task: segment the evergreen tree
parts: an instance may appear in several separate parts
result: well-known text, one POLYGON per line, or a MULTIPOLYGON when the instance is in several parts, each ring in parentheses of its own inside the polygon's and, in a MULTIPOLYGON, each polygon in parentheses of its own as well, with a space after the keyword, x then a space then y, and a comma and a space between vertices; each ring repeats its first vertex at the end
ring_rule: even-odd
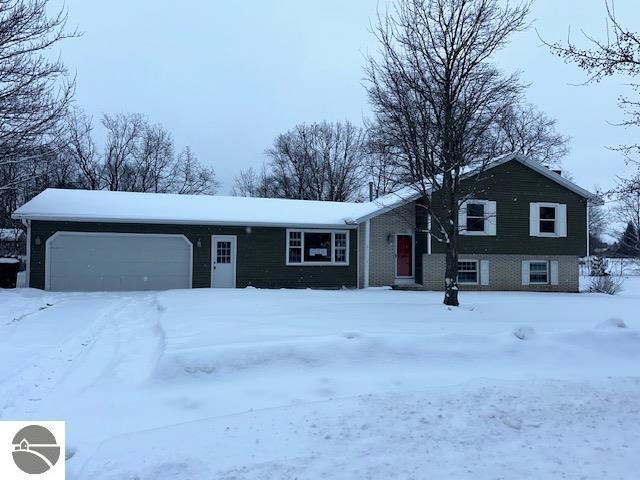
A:
POLYGON ((638 231, 633 223, 629 222, 619 242, 618 254, 627 257, 640 257, 640 240, 638 231))
POLYGON ((590 276, 603 276, 608 275, 608 268, 607 261, 601 257, 595 256, 591 258, 590 267, 590 276))

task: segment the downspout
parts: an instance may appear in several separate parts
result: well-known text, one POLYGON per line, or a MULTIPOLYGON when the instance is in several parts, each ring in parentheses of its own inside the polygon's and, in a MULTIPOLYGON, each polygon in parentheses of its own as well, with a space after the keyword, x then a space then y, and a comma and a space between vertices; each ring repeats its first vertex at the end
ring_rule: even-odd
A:
POLYGON ((430 255, 432 254, 432 246, 431 225, 431 216, 429 213, 427 216, 427 254, 430 255))
POLYGON ((586 254, 587 260, 589 259, 590 255, 590 232, 589 225, 590 219, 589 206, 589 202, 587 199, 586 204, 586 254))
POLYGON ((22 224, 26 226, 27 229, 26 248, 25 277, 26 285, 27 289, 31 286, 30 282, 31 252, 31 221, 26 219, 21 219, 22 224))
POLYGON ((363 288, 368 288, 370 283, 369 279, 370 261, 370 221, 368 218, 365 223, 365 228, 364 251, 364 260, 363 271, 364 275, 363 288))

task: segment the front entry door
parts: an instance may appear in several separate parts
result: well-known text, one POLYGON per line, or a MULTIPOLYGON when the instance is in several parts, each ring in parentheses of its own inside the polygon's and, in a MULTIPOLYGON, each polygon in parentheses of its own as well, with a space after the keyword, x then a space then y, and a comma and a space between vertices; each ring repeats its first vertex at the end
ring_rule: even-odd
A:
POLYGON ((413 279, 414 276, 413 271, 413 235, 399 234, 396 237, 396 279, 402 281, 402 280, 407 281, 413 279))
POLYGON ((216 288, 236 288, 236 244, 237 246, 236 236, 226 235, 214 235, 212 238, 212 286, 216 288))

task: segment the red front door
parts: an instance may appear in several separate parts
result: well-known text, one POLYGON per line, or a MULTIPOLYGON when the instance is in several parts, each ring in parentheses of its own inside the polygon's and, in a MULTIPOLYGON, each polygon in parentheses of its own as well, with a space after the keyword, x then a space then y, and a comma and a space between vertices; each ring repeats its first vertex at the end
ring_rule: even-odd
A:
POLYGON ((397 277, 413 277, 413 257, 412 253, 413 245, 413 237, 410 235, 397 235, 396 238, 397 246, 396 244, 397 260, 397 277))

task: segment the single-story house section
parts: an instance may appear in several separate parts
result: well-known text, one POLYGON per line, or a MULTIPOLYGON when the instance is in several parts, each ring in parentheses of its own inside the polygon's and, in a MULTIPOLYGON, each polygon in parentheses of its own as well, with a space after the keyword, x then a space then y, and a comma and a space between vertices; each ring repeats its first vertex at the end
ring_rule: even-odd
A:
MULTIPOLYGON (((409 285, 431 289, 442 289, 444 274, 444 248, 428 234, 429 219, 416 192, 410 188, 366 203, 347 203, 238 197, 47 189, 13 213, 27 228, 27 279, 30 287, 57 291, 148 290, 179 288, 239 287, 278 288, 361 288, 370 286, 409 285)), ((493 161, 481 180, 483 188, 477 198, 467 199, 461 210, 460 281, 462 290, 499 290, 578 291, 578 258, 587 253, 587 204, 594 196, 551 170, 514 153, 493 161)), ((438 192, 430 194, 436 203, 438 192)))

